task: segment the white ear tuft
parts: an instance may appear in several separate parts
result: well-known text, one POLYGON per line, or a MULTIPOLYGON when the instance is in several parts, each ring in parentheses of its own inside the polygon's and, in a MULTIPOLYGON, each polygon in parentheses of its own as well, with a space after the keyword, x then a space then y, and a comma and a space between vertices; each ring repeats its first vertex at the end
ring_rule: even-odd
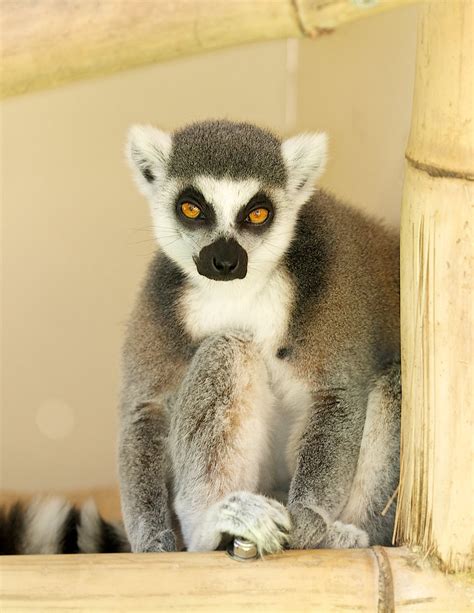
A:
POLYGON ((328 138, 325 133, 304 133, 285 140, 282 144, 282 153, 288 172, 288 190, 292 197, 297 199, 302 203, 306 201, 314 190, 314 183, 323 173, 326 166, 328 138))
POLYGON ((150 126, 135 125, 130 128, 126 148, 126 154, 138 185, 140 189, 145 195, 149 195, 152 185, 163 177, 166 171, 167 162, 171 151, 172 141, 171 135, 168 133, 150 126))

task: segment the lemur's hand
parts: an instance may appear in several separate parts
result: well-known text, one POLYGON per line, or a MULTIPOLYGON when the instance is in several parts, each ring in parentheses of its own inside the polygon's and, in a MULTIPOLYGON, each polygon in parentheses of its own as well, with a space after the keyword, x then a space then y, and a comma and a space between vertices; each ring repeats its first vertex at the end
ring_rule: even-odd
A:
POLYGON ((214 505, 208 510, 204 521, 189 548, 191 550, 207 550, 217 548, 221 542, 223 537, 240 537, 256 545, 259 555, 277 553, 287 544, 290 527, 290 519, 286 508, 276 500, 254 493, 241 491, 232 493, 214 505))

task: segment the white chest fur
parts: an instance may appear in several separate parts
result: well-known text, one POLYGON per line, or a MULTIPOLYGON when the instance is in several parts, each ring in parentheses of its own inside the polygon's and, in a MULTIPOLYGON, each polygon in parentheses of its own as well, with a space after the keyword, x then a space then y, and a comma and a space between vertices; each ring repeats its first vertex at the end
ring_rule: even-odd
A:
POLYGON ((284 272, 276 272, 263 287, 249 278, 240 281, 224 282, 206 281, 199 285, 190 287, 183 298, 182 305, 186 328, 194 340, 199 340, 212 334, 230 330, 241 330, 251 333, 266 355, 274 355, 280 342, 284 339, 287 329, 292 299, 292 286, 284 272))
POLYGON ((290 365, 276 357, 276 352, 285 340, 293 296, 293 287, 284 273, 276 272, 264 287, 257 288, 250 283, 232 283, 212 282, 188 289, 181 304, 186 328, 193 339, 199 340, 213 334, 229 330, 243 330, 251 333, 264 354, 268 369, 269 381, 274 400, 272 412, 265 411, 269 419, 266 428, 271 434, 268 439, 270 446, 265 455, 265 465, 261 467, 261 490, 269 493, 275 490, 287 490, 290 476, 294 470, 297 447, 311 403, 311 396, 305 384, 296 378, 290 365))

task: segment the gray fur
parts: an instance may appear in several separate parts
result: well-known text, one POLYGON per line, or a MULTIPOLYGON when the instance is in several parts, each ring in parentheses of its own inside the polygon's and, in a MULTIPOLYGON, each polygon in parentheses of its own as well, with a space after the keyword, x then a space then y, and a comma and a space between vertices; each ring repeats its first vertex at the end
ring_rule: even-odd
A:
POLYGON ((252 176, 263 180, 268 185, 283 186, 286 179, 286 170, 281 153, 279 140, 272 133, 247 123, 237 123, 222 120, 198 122, 176 131, 173 135, 173 145, 168 167, 169 175, 187 180, 197 175, 210 175, 216 177, 229 176, 237 179, 252 176))
MULTIPOLYGON (((162 184, 154 185, 149 197, 161 207, 175 205, 159 195, 160 188, 171 197, 176 176, 181 189, 201 174, 225 179, 258 179, 260 190, 269 185, 276 211, 272 233, 254 237, 249 253, 249 279, 231 281, 223 294, 218 293, 223 282, 202 280, 191 267, 184 269, 160 248, 154 260, 132 316, 125 345, 120 447, 120 476, 124 520, 133 551, 163 551, 179 547, 181 536, 189 549, 213 549, 233 535, 253 539, 261 553, 278 550, 286 542, 294 548, 353 547, 390 543, 394 504, 383 516, 381 512, 397 486, 400 394, 399 379, 399 314, 398 237, 320 190, 297 205, 298 193, 284 186, 302 174, 301 193, 309 193, 307 183, 322 164, 307 161, 304 146, 284 169, 277 138, 246 124, 203 122, 174 133, 166 171, 159 168, 162 184), (202 332, 192 325, 217 297, 225 302, 205 324, 212 328, 214 321, 245 302, 246 292, 255 292, 255 300, 238 325, 216 324, 215 333, 202 332), (287 314, 274 322, 287 321, 262 341, 256 323, 261 308, 269 308, 268 317, 287 314), (274 259, 265 268, 251 267, 254 248, 285 234, 284 239, 270 245, 274 259), (191 309, 194 292, 202 291, 208 301, 194 313, 191 309), (271 299, 264 302, 265 290, 273 286, 271 299), (287 509, 279 501, 288 496, 287 509)), ((232 226, 229 231, 246 246, 244 231, 232 226)), ((195 240, 191 230, 177 227, 177 235, 195 240)))

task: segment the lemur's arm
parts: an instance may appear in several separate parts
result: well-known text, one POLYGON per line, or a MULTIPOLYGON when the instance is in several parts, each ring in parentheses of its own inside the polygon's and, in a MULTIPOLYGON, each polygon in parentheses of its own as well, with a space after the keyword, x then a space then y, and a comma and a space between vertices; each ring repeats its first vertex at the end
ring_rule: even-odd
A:
POLYGON ((167 476, 169 471, 167 445, 166 439, 169 427, 168 412, 165 401, 156 400, 151 402, 137 402, 126 408, 121 421, 121 429, 119 445, 119 467, 123 518, 133 552, 172 551, 176 549, 175 537, 172 530, 167 487, 167 476))
POLYGON ((327 546, 331 546, 331 539, 346 540, 345 546, 351 547, 357 546, 350 541, 364 539, 364 533, 358 529, 356 534, 348 535, 332 534, 338 532, 339 522, 334 524, 348 499, 356 469, 364 426, 366 410, 366 400, 348 395, 343 391, 335 390, 329 390, 314 394, 314 405, 301 441, 296 467, 289 491, 288 506, 292 520, 291 548, 313 548, 326 542, 327 546))

